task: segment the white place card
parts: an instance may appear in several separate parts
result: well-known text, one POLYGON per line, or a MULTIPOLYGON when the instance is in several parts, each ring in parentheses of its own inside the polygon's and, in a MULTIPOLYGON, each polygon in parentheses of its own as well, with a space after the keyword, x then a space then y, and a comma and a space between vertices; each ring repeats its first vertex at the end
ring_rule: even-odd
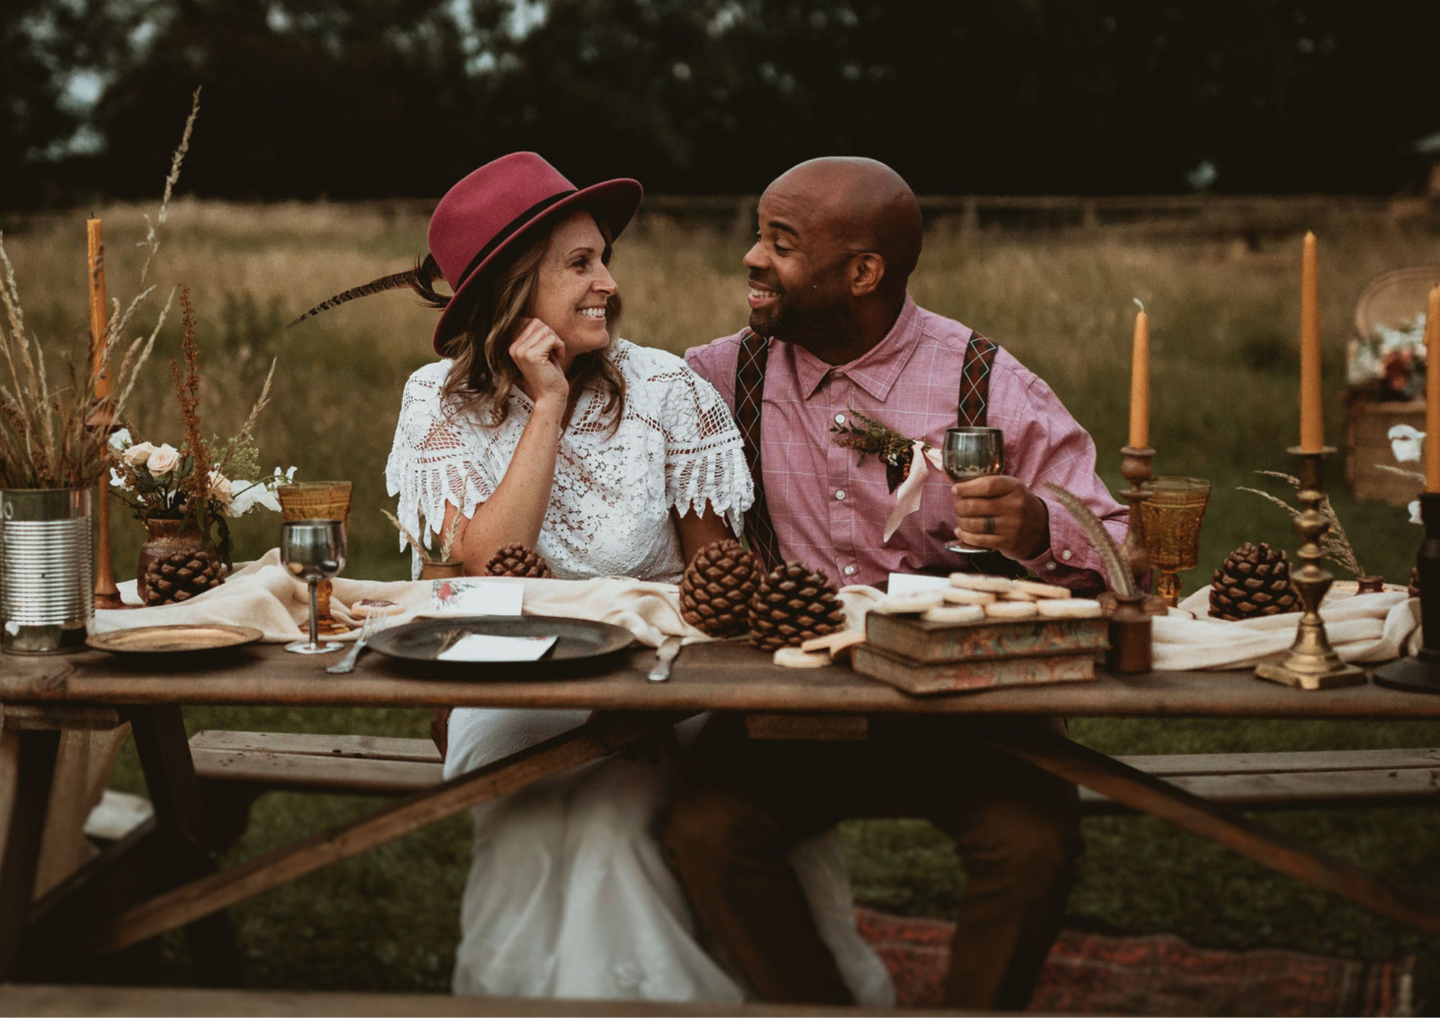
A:
POLYGON ((538 637, 511 637, 472 633, 461 638, 454 645, 437 655, 437 660, 449 662, 504 662, 535 661, 542 657, 557 642, 558 636, 538 637))
POLYGON ((431 614, 450 615, 483 615, 516 616, 522 615, 524 583, 516 580, 488 578, 459 578, 432 581, 431 614))
POLYGON ((905 594, 945 589, 951 585, 947 576, 942 576, 896 573, 889 574, 888 591, 889 595, 905 594))

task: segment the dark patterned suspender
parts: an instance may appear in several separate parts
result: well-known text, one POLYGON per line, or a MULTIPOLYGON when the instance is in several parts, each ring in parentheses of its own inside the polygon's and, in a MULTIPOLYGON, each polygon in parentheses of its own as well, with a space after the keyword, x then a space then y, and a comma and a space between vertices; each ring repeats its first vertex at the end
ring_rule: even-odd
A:
MULTIPOLYGON (((764 383, 770 341, 747 329, 742 338, 735 371, 734 416, 743 441, 744 453, 754 486, 754 501, 745 518, 745 533, 750 546, 768 570, 782 563, 764 491, 760 446, 764 383)), ((985 427, 988 419, 988 383, 998 345, 975 332, 966 347, 959 386, 957 419, 962 426, 985 427)), ((1022 575, 1025 570, 997 553, 969 556, 979 571, 991 573, 1013 573, 1017 568, 1022 575)))
POLYGON ((734 414, 743 442, 744 453, 754 486, 754 502, 745 515, 745 533, 752 551, 757 554, 766 570, 782 564, 775 532, 769 513, 764 489, 761 456, 761 420, 765 376, 770 341, 747 329, 742 338, 736 366, 735 381, 734 414))
MULTIPOLYGON (((988 427, 988 386, 993 363, 999 347, 987 338, 977 332, 973 334, 964 354, 959 390, 957 422, 961 427, 988 427)), ((1026 575, 1027 569, 995 551, 964 555, 959 571, 971 571, 1014 578, 1026 575)))
POLYGON ((959 388, 957 421, 960 426, 987 427, 988 411, 988 383, 994 359, 999 347, 991 341, 978 333, 973 333, 964 356, 959 388))

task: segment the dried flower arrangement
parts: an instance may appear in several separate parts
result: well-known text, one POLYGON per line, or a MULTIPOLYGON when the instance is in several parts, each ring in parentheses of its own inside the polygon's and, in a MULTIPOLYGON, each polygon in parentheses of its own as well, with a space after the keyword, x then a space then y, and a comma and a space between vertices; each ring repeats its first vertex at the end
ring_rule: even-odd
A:
MULTIPOLYGON (((1338 566, 1352 573, 1358 579, 1368 575, 1358 561, 1344 528, 1326 495, 1322 499, 1318 508, 1321 515, 1329 524, 1329 529, 1320 542, 1323 557, 1338 566)), ((1238 490, 1258 495, 1289 513, 1292 518, 1299 516, 1302 510, 1282 499, 1260 489, 1241 487, 1238 490)), ((1283 480, 1298 491, 1301 483, 1297 477, 1278 471, 1261 470, 1256 473, 1283 480)))
MULTIPOLYGON (((5 275, 0 291, 6 322, 0 325, 0 350, 10 377, 0 388, 0 487, 15 489, 77 488, 99 484, 116 457, 109 440, 108 423, 119 420, 171 305, 168 299, 148 337, 137 337, 119 352, 134 316, 156 288, 144 284, 159 246, 160 234, 199 110, 198 88, 169 172, 156 220, 146 216, 148 249, 140 277, 140 291, 122 310, 120 300, 115 300, 96 353, 92 346, 81 359, 68 350, 60 355, 68 368, 60 380, 51 379, 39 338, 27 332, 15 274, 0 237, 0 265, 5 275), (112 394, 94 399, 95 383, 114 363, 119 355, 118 368, 108 371, 112 384, 112 394)), ((94 270, 98 273, 103 265, 103 251, 94 270)))
MULTIPOLYGON (((891 493, 908 477, 914 453, 914 441, 882 423, 847 406, 848 420, 844 423, 830 426, 830 432, 837 435, 835 443, 843 447, 859 450, 857 465, 863 465, 867 456, 874 454, 886 467, 887 484, 891 493), (859 421, 859 427, 850 421, 859 421)), ((929 458, 934 456, 933 448, 929 443, 921 442, 922 449, 929 458)), ((940 462, 932 460, 939 469, 940 462)))
POLYGON ((191 520, 209 547, 213 546, 227 568, 231 565, 231 541, 227 519, 243 516, 258 506, 280 512, 275 486, 293 478, 295 467, 283 472, 278 466, 271 476, 261 476, 252 432, 259 415, 268 403, 275 366, 273 360, 259 397, 238 432, 228 440, 204 438, 199 410, 201 380, 194 308, 187 287, 181 293, 184 368, 172 358, 171 368, 185 436, 180 447, 133 441, 129 428, 119 430, 110 441, 121 460, 111 471, 111 492, 141 520, 191 520))
POLYGON ((397 530, 402 539, 410 546, 423 564, 449 564, 454 562, 452 556, 454 543, 460 522, 466 517, 457 511, 441 535, 441 543, 438 558, 389 511, 381 509, 382 513, 397 530))

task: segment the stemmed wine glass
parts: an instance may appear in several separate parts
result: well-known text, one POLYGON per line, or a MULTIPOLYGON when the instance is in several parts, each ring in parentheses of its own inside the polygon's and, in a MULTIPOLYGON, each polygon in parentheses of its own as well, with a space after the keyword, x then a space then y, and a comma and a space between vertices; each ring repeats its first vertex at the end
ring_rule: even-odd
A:
MULTIPOLYGON (((942 451, 944 469, 952 480, 959 482, 982 476, 1004 473, 1004 431, 998 428, 958 426, 947 428, 942 451)), ((945 550, 963 554, 984 552, 988 549, 971 547, 958 541, 946 543, 945 550)))
MULTIPOLYGON (((352 495, 352 481, 311 481, 307 482, 288 482, 279 485, 276 490, 284 521, 332 519, 347 527, 352 495)), ((348 633, 350 628, 332 616, 330 610, 332 584, 328 578, 321 581, 318 588, 318 615, 319 631, 328 637, 348 633)))
POLYGON ((347 547, 344 524, 338 520, 309 519, 283 522, 280 549, 282 564, 291 574, 308 582, 309 604, 309 640, 287 644, 285 650, 296 653, 309 654, 326 653, 341 649, 342 644, 336 642, 318 643, 318 583, 337 575, 345 564, 347 547))

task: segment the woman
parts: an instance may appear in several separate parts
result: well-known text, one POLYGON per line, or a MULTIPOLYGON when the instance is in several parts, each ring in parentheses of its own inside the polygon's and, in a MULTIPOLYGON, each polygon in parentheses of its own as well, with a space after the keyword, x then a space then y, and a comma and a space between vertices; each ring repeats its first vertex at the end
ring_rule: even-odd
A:
MULTIPOLYGON (((738 528, 753 495, 738 433, 719 395, 675 356, 610 337, 619 309, 618 288, 607 267, 612 244, 638 208, 642 190, 634 180, 613 180, 578 191, 537 154, 519 152, 487 164, 458 183, 438 205, 428 232, 433 258, 409 281, 444 309, 434 339, 441 360, 417 370, 408 381, 387 475, 390 493, 399 495, 399 515, 413 533, 454 531, 453 555, 477 574, 501 545, 517 541, 538 549, 561 579, 616 575, 678 583, 689 556, 738 528), (428 287, 437 270, 454 288, 448 303, 428 287)), ((453 982, 455 992, 489 995, 740 1001, 745 990, 703 947, 682 890, 663 858, 658 832, 670 791, 673 754, 662 750, 659 761, 615 757, 589 764, 474 809, 473 862, 462 905, 462 934, 453 982)), ((833 835, 803 847, 797 862, 815 905, 816 919, 862 1002, 888 1003, 890 985, 882 965, 855 932, 844 858, 833 835)), ((445 774, 450 779, 583 723, 584 711, 457 709, 450 715, 445 774)))

